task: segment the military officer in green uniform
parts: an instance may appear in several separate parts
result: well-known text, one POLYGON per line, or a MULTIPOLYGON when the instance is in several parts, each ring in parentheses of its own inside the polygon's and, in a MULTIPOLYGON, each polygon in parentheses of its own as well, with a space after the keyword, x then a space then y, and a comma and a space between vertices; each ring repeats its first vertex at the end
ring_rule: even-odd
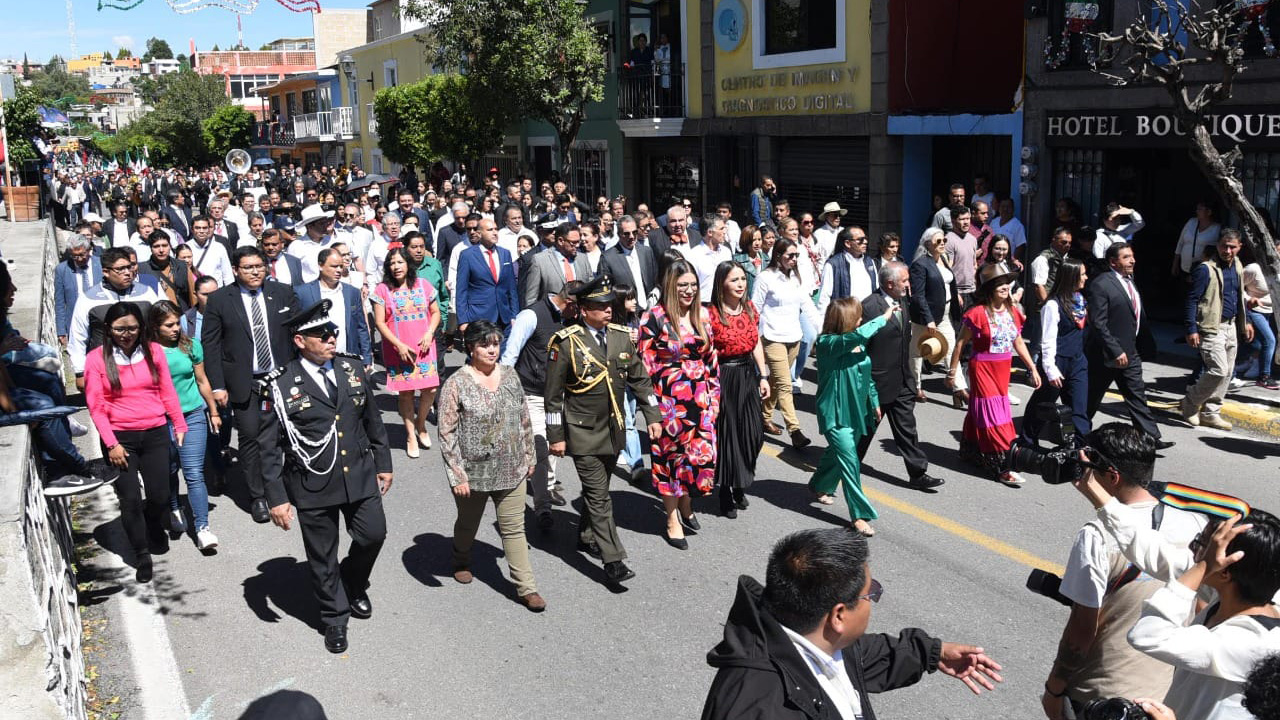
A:
POLYGON ((367 593, 370 575, 387 533, 382 498, 393 481, 390 449, 371 386, 359 357, 336 352, 338 327, 328 319, 331 301, 325 298, 285 321, 300 356, 266 376, 260 437, 264 483, 272 521, 287 532, 296 514, 325 633, 325 646, 332 653, 346 652, 348 617, 371 618, 373 608, 367 593), (344 519, 351 542, 346 558, 339 562, 339 519, 344 519))
POLYGON ((550 453, 558 456, 571 455, 582 486, 585 514, 580 525, 579 549, 602 559, 607 581, 615 585, 635 576, 623 561, 626 557, 613 518, 609 487, 610 473, 625 442, 624 391, 630 386, 646 419, 651 439, 661 435, 660 418, 650 379, 626 326, 610 323, 615 295, 608 276, 601 276, 587 283, 576 296, 580 311, 579 322, 556 333, 548 345, 548 366, 545 390, 546 427, 550 453))

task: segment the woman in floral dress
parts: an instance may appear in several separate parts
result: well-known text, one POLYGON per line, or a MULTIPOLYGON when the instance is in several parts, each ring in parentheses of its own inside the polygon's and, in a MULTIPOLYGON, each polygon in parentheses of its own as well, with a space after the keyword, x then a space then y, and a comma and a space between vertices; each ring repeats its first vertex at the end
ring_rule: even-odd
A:
POLYGON ((651 447, 654 486, 662 497, 667 518, 666 540, 673 548, 686 549, 685 529, 695 532, 701 527, 692 510, 691 496, 707 496, 714 488, 717 456, 716 421, 719 408, 720 390, 717 355, 712 341, 711 328, 702 315, 698 277, 691 265, 683 261, 674 261, 666 269, 663 278, 661 299, 643 319, 640 327, 638 350, 652 380, 662 415, 663 434, 651 447))
POLYGON ((383 279, 370 299, 373 303, 375 324, 383 339, 383 358, 387 371, 386 390, 399 393, 398 409, 407 433, 406 453, 411 458, 419 457, 419 441, 427 448, 432 447, 425 426, 427 415, 435 400, 436 391, 440 384, 437 365, 434 337, 441 318, 436 291, 429 282, 416 276, 410 269, 413 265, 406 249, 400 246, 389 250, 383 265, 383 279), (422 393, 415 404, 415 395, 419 389, 422 393))

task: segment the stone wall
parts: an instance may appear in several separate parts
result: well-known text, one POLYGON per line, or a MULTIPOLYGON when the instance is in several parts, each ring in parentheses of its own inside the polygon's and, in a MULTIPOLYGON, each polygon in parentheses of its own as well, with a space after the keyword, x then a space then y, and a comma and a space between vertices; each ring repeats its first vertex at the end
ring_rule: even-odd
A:
MULTIPOLYGON (((25 719, 82 718, 86 716, 85 671, 81 649, 81 629, 73 567, 73 546, 69 500, 45 498, 41 488, 41 468, 35 457, 31 434, 26 426, 0 427, 0 652, 0 716, 25 719)), ((8 231, 4 251, 16 263, 10 268, 20 290, 11 312, 12 323, 31 339, 57 346, 53 310, 52 276, 57 257, 57 245, 51 224, 26 223, 8 231)))

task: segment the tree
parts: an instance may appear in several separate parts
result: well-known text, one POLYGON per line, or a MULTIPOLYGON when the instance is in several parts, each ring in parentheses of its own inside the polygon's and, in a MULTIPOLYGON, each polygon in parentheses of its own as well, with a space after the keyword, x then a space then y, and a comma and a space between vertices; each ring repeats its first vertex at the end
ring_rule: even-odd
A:
POLYGON ((238 105, 229 104, 219 107, 203 124, 203 135, 205 144, 210 154, 215 157, 223 157, 231 150, 235 148, 247 149, 251 143, 255 119, 254 115, 238 105))
POLYGON ((15 161, 15 167, 28 160, 38 159, 39 155, 32 141, 39 133, 41 119, 37 108, 42 100, 33 88, 21 85, 16 85, 15 97, 5 100, 3 106, 9 150, 15 161))
POLYGON ((374 110, 378 125, 379 146, 387 158, 404 165, 424 166, 441 159, 471 159, 483 155, 501 144, 506 123, 505 114, 481 112, 471 106, 472 94, 469 87, 474 76, 436 74, 427 76, 418 82, 381 89, 374 97, 374 110))
POLYGON ((165 140, 172 149, 173 156, 184 164, 199 164, 210 157, 203 139, 203 120, 212 116, 217 109, 230 103, 225 91, 224 81, 221 76, 205 76, 188 69, 167 76, 164 90, 154 110, 147 116, 152 118, 155 134, 165 140))
POLYGON ((210 51, 215 52, 219 52, 220 50, 218 44, 215 43, 210 51))
POLYGON ((22 70, 24 78, 29 77, 31 73, 31 67, 27 55, 24 51, 22 70))
POLYGON ((1280 255, 1276 252, 1274 238, 1237 177, 1235 165, 1242 155, 1238 146, 1223 154, 1214 144, 1210 129, 1210 116, 1215 107, 1231 98, 1234 80, 1245 68, 1242 31, 1248 28, 1235 5, 1214 7, 1204 10, 1179 0, 1150 0, 1150 16, 1140 17, 1118 34, 1099 34, 1101 64, 1094 71, 1121 86, 1150 81, 1164 88, 1172 99, 1173 113, 1189 141, 1189 155, 1227 207, 1241 220, 1241 233, 1263 269, 1270 287, 1280 287, 1280 255), (1109 63, 1114 70, 1103 67, 1109 63))
POLYGON ((562 168, 568 168, 569 150, 586 116, 587 104, 602 101, 606 69, 604 54, 598 36, 583 16, 583 7, 575 0, 454 0, 445 8, 431 0, 409 0, 405 15, 425 21, 430 29, 436 63, 444 67, 462 69, 473 81, 467 86, 473 108, 521 119, 539 119, 551 124, 557 134, 562 168))
POLYGON ((128 48, 120 47, 115 56, 117 60, 124 59, 132 57, 132 52, 128 48))
POLYGON ((271 43, 264 43, 259 47, 259 51, 270 51, 273 49, 271 43))
POLYGON ((31 79, 31 85, 43 103, 58 106, 65 110, 71 103, 85 102, 92 93, 88 80, 84 76, 69 74, 59 66, 51 62, 52 69, 47 65, 43 72, 34 73, 31 79))
POLYGON ((151 37, 146 42, 145 55, 153 59, 174 59, 174 55, 167 41, 156 37, 151 37))
POLYGON ((168 79, 174 76, 173 74, 154 76, 143 76, 134 81, 133 88, 144 105, 156 106, 168 84, 168 79))

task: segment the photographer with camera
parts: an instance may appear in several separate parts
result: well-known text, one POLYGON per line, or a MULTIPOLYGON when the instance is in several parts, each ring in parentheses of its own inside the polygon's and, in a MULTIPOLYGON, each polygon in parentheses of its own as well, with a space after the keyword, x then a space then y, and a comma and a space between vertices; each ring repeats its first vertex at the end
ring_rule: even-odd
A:
POLYGON ((1148 573, 1168 583, 1148 600, 1127 638, 1133 647, 1174 667, 1173 683, 1164 701, 1183 720, 1244 720, 1254 718, 1242 705, 1246 676, 1260 659, 1280 651, 1280 612, 1273 603, 1280 588, 1280 518, 1252 508, 1242 520, 1239 514, 1208 524, 1187 549, 1174 545, 1142 524, 1141 517, 1111 494, 1094 471, 1085 471, 1075 485, 1097 509, 1099 518, 1126 557, 1148 573), (1196 613, 1196 600, 1202 584, 1215 591, 1219 600, 1196 613))
MULTIPOLYGON (((1065 706, 1071 704, 1075 717, 1089 717, 1081 712, 1088 700, 1113 698, 1162 697, 1168 691, 1174 668, 1134 650, 1125 637, 1141 614, 1143 605, 1163 584, 1129 563, 1100 520, 1093 520, 1080 529, 1073 544, 1059 592, 1072 603, 1070 618, 1064 627, 1056 658, 1043 690, 1042 707, 1048 720, 1067 718, 1065 706)), ((1086 468, 1084 474, 1132 512, 1133 516, 1173 546, 1186 547, 1205 525, 1204 517, 1161 505, 1147 488, 1153 476, 1156 453, 1154 439, 1126 423, 1112 422, 1083 437, 1090 463, 1107 465, 1105 471, 1086 468)))

